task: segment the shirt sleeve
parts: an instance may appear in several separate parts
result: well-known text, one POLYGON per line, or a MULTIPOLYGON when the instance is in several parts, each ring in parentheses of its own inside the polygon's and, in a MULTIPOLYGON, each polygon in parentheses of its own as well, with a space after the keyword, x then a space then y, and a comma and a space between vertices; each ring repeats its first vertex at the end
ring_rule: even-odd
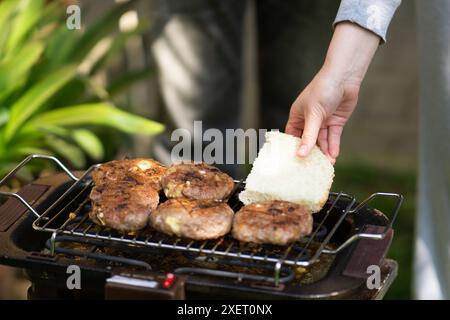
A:
POLYGON ((349 21, 355 23, 366 29, 371 31, 378 35, 382 39, 383 43, 386 42, 386 38, 387 30, 394 14, 401 2, 401 0, 342 0, 335 20, 333 24, 333 28, 338 22, 349 21))

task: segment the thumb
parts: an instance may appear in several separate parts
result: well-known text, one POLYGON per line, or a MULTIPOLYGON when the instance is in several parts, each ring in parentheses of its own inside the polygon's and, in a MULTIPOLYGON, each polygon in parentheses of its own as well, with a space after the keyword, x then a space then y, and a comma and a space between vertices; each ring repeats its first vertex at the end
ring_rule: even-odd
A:
POLYGON ((320 113, 316 112, 308 112, 305 116, 305 124, 304 128, 301 142, 300 147, 297 154, 301 157, 307 156, 315 145, 317 140, 319 131, 322 123, 323 118, 320 113))

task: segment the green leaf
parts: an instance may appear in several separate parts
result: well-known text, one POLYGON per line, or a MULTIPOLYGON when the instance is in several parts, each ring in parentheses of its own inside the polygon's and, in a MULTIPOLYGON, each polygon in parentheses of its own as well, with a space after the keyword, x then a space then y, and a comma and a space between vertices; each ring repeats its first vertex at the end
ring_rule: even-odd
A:
POLYGON ((69 100, 71 104, 78 104, 83 102, 83 98, 85 97, 87 89, 87 85, 83 75, 77 75, 59 90, 52 99, 52 106, 62 106, 66 105, 69 100))
POLYGON ((45 134, 51 134, 56 135, 63 138, 67 138, 70 137, 70 131, 65 128, 62 128, 57 126, 47 125, 49 126, 42 127, 39 131, 45 134))
POLYGON ((3 107, 0 107, 0 128, 7 122, 9 118, 9 114, 7 109, 3 107))
POLYGON ((104 156, 104 151, 103 146, 100 140, 93 133, 88 130, 84 129, 78 129, 72 131, 72 138, 92 159, 97 160, 101 160, 104 156))
POLYGON ((35 82, 40 79, 45 75, 65 65, 72 63, 72 61, 66 61, 58 60, 58 55, 62 52, 64 52, 64 48, 69 43, 73 44, 79 35, 77 31, 73 31, 68 29, 65 23, 66 19, 66 5, 60 1, 44 1, 46 2, 38 22, 34 27, 35 31, 31 38, 45 42, 45 51, 43 55, 43 59, 34 68, 30 80, 35 82))
POLYGON ((77 30, 69 30, 66 25, 61 25, 56 28, 53 33, 47 37, 47 45, 45 53, 48 63, 47 67, 51 68, 55 68, 69 62, 73 62, 73 60, 67 59, 67 55, 74 50, 76 50, 76 43, 80 36, 80 32, 77 30))
POLYGON ((49 146, 52 149, 58 154, 70 161, 72 165, 78 168, 84 167, 86 163, 85 157, 81 149, 74 145, 70 143, 68 143, 64 140, 55 136, 50 136, 46 138, 46 142, 49 146))
POLYGON ((0 25, 2 25, 3 26, 7 21, 11 15, 15 10, 18 3, 17 0, 4 0, 0 2, 0 25))
POLYGON ((16 17, 15 17, 6 47, 7 56, 14 55, 17 47, 21 44, 22 40, 27 36, 29 32, 33 31, 33 27, 39 20, 41 16, 43 7, 43 0, 22 0, 19 4, 19 11, 16 17))
POLYGON ((5 44, 8 40, 9 32, 11 28, 11 18, 12 14, 16 11, 18 2, 15 0, 5 0, 0 2, 0 24, 2 31, 0 34, 0 56, 4 56, 4 52, 3 48, 5 44))
POLYGON ((24 146, 24 147, 15 148, 13 151, 16 156, 27 156, 33 154, 52 155, 53 153, 49 150, 47 149, 30 146, 28 147, 24 146))
POLYGON ((75 75, 77 69, 73 66, 67 66, 56 71, 47 76, 28 90, 21 98, 17 100, 11 108, 10 119, 5 129, 4 138, 6 142, 10 140, 18 129, 35 113, 42 107, 47 100, 51 97, 65 84, 75 75))
POLYGON ((46 147, 44 140, 45 136, 42 133, 34 131, 27 135, 23 135, 18 139, 15 140, 14 143, 6 147, 6 151, 3 157, 5 159, 17 159, 18 156, 22 157, 23 153, 18 152, 18 150, 25 150, 29 148, 34 148, 44 150, 46 147))
POLYGON ((65 46, 60 54, 60 59, 65 61, 69 59, 73 61, 82 61, 89 53, 96 44, 103 38, 111 34, 111 31, 117 28, 119 18, 135 4, 136 0, 132 0, 114 6, 113 8, 90 25, 88 29, 75 41, 69 46, 65 46))
POLYGON ((107 90, 112 97, 122 92, 136 83, 143 80, 148 78, 150 75, 154 74, 154 69, 149 67, 139 70, 135 71, 131 71, 123 75, 118 79, 114 81, 108 86, 107 90))
POLYGON ((97 136, 90 131, 85 129, 80 129, 70 130, 57 126, 48 125, 42 128, 41 131, 46 134, 50 134, 55 135, 65 140, 69 140, 74 142, 78 144, 92 159, 97 160, 101 160, 104 155, 104 151, 103 146, 101 142, 97 137, 97 136))
MULTIPOLYGON (((38 22, 39 29, 43 29, 48 29, 49 25, 52 25, 51 29, 53 32, 55 27, 62 24, 65 26, 65 23, 60 23, 65 21, 66 10, 66 5, 58 1, 51 1, 53 2, 46 1, 46 2, 42 10, 42 12, 38 22)), ((43 36, 41 33, 42 30, 38 31, 37 36, 43 36)), ((46 33, 44 30, 44 34, 46 33)))
POLYGON ((35 117, 27 124, 24 130, 43 127, 50 125, 65 126, 96 125, 102 125, 112 127, 127 133, 146 135, 154 135, 160 133, 164 130, 164 125, 154 121, 135 115, 128 113, 117 108, 112 105, 105 103, 95 103, 79 105, 52 110, 35 117))
POLYGON ((40 57, 44 49, 43 43, 39 42, 31 42, 20 48, 17 54, 9 59, 0 63, 0 101, 6 97, 12 92, 23 85, 26 82, 28 73, 40 57))

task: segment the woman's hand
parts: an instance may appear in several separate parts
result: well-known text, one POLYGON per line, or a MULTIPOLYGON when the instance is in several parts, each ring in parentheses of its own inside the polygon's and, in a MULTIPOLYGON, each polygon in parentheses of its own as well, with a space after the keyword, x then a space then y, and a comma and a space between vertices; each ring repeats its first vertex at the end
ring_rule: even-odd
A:
POLYGON ((340 140, 344 126, 350 117, 356 106, 360 86, 372 58, 378 46, 380 38, 371 32, 351 23, 344 22, 337 25, 330 45, 324 65, 307 87, 301 93, 292 105, 286 129, 286 133, 301 137, 302 140, 298 155, 302 157, 308 155, 316 142, 327 157, 334 163, 339 154, 340 140))
POLYGON ((317 142, 321 150, 330 160, 334 164, 339 154, 340 140, 344 126, 350 117, 356 106, 360 87, 358 83, 343 83, 325 71, 321 70, 299 96, 292 105, 285 132, 302 138, 302 143, 299 152, 299 156, 304 156, 308 154, 312 148, 317 142))

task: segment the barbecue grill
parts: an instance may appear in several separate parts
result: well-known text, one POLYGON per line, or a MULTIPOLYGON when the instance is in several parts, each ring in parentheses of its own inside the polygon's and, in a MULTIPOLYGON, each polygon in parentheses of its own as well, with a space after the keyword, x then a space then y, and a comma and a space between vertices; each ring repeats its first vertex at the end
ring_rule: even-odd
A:
MULTIPOLYGON (((52 162, 63 172, 33 181, 16 193, 0 191, 0 196, 9 197, 0 207, 0 263, 23 268, 33 284, 28 291, 29 298, 156 298, 160 299, 212 297, 279 298, 313 299, 318 298, 382 298, 396 276, 397 262, 385 258, 393 236, 392 228, 403 199, 401 195, 393 193, 376 193, 359 203, 349 194, 332 192, 324 208, 314 215, 314 226, 312 234, 284 247, 269 245, 243 244, 229 236, 214 240, 196 241, 164 235, 149 228, 135 233, 124 234, 95 224, 87 217, 91 205, 88 197, 92 187, 91 171, 99 165, 94 165, 84 172, 72 172, 54 156, 30 155, 0 181, 0 186, 4 184, 33 159, 41 159, 52 162), (76 264, 81 270, 81 290, 72 290, 67 287, 67 267, 76 264), (379 197, 392 197, 393 207, 389 217, 369 205, 379 197), (369 266, 379 266, 381 285, 374 289, 366 287, 369 266)), ((228 201, 235 213, 242 205, 236 196, 244 187, 243 181, 236 181, 236 187, 228 201)))

